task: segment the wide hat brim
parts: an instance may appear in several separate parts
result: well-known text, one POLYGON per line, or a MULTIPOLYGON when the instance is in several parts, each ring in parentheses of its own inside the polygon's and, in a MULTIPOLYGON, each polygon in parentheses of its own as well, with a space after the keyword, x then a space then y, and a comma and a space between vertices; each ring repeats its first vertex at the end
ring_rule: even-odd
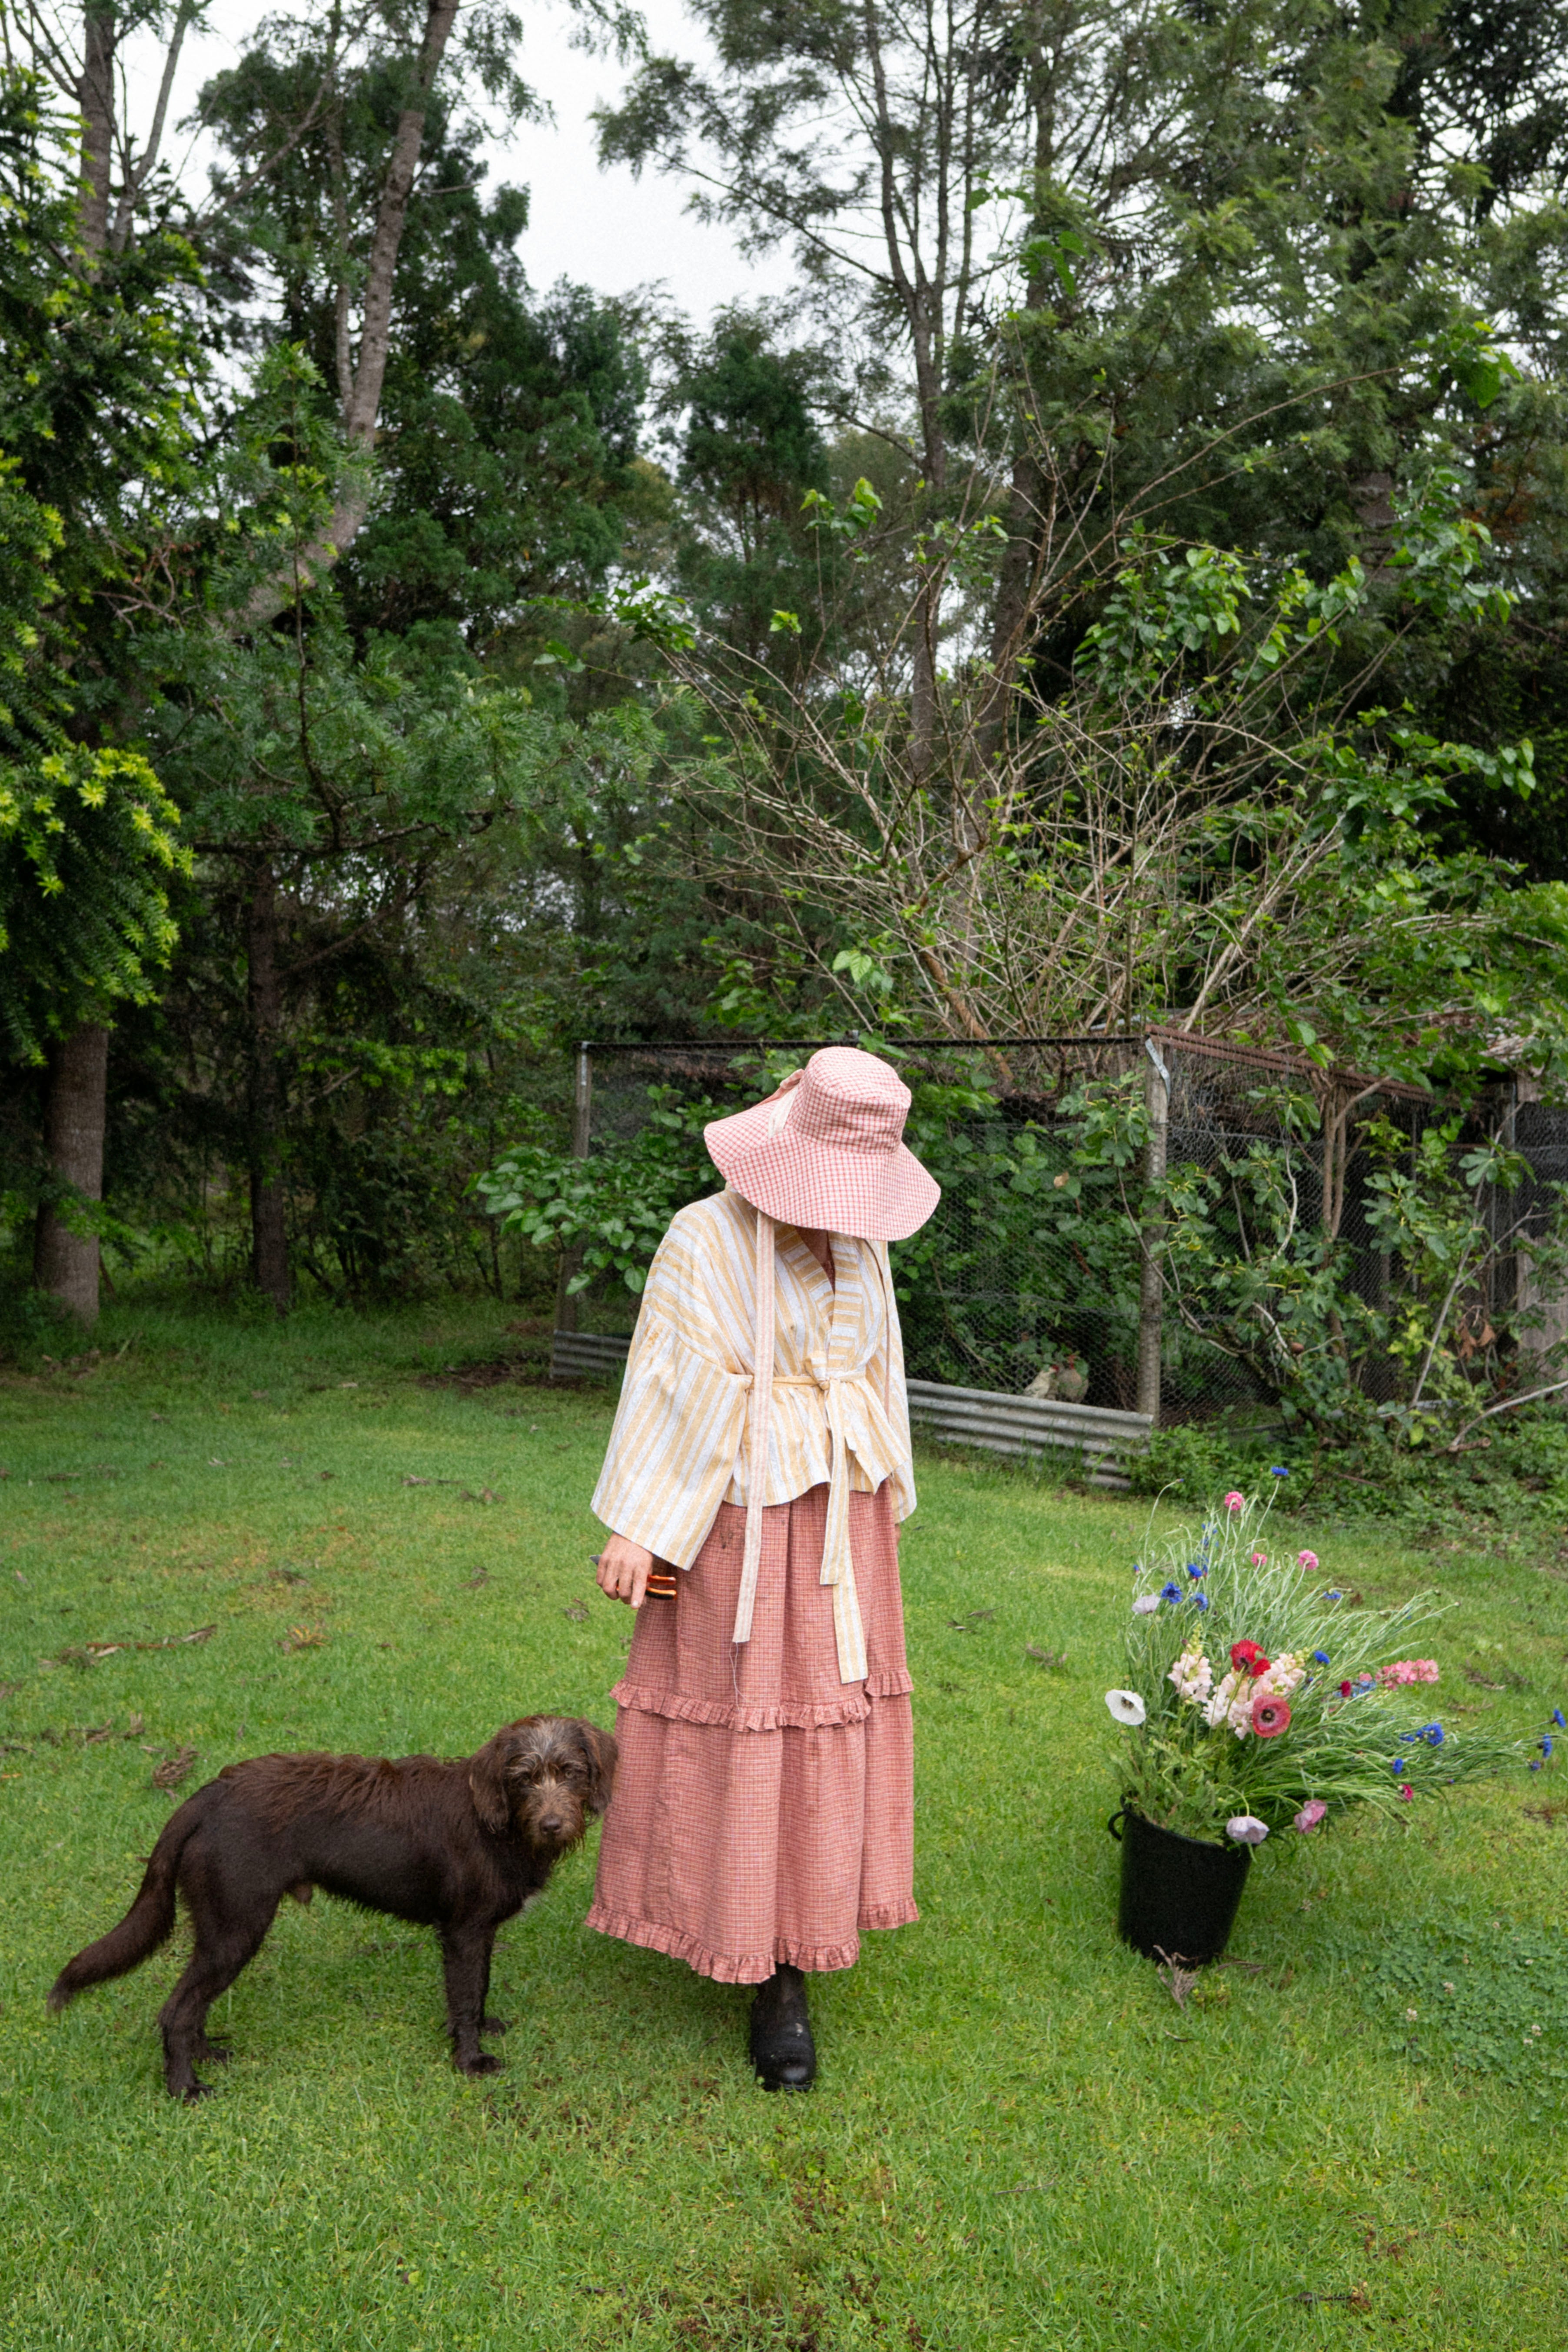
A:
POLYGON ((941 1200, 941 1187, 901 1140, 884 1152, 852 1152, 799 1133, 787 1123, 772 1133, 776 1097, 708 1124, 703 1136, 710 1156, 732 1190, 766 1215, 805 1230, 824 1230, 868 1240, 890 1242, 909 1238, 927 1222, 941 1200))

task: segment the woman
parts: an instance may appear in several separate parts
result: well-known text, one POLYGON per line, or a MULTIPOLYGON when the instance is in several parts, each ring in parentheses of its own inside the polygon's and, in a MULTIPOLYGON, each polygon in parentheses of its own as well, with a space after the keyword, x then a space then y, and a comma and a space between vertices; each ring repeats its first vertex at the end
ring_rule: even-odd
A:
POLYGON ((598 1563, 600 1587, 639 1612, 618 1701, 619 1775, 601 1845, 591 1927, 674 1957, 716 1980, 757 1985, 751 2015, 751 2060, 766 2088, 807 2089, 816 2070, 803 1978, 855 1963, 860 1931, 912 1922, 912 1739, 895 1528, 915 1505, 901 1347, 885 1245, 915 1232, 937 1205, 939 1188, 900 1141, 910 1095, 888 1063, 850 1048, 819 1051, 768 1100, 708 1126, 704 1140, 728 1188, 678 1213, 653 1262, 594 1511, 613 1531, 598 1563))

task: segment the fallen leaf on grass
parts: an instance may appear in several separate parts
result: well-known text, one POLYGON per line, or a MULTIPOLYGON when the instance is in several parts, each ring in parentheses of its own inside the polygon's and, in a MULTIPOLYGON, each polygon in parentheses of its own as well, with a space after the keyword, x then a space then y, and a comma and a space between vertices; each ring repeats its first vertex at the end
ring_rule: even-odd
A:
POLYGON ((208 1466, 218 1467, 226 1467, 230 1465, 226 1460, 216 1457, 209 1457, 208 1466))
POLYGON ((213 1636, 217 1629, 215 1624, 196 1629, 187 1633, 153 1640, 116 1643, 93 1643, 68 1647, 52 1659, 39 1661, 40 1664, 71 1664, 85 1668, 92 1665, 110 1656, 129 1651, 153 1652, 178 1646, 203 1643, 213 1636))
POLYGON ((563 1615, 574 1622, 583 1622, 587 1618, 588 1611, 583 1604, 579 1603, 568 1607, 563 1612, 563 1615))
POLYGON ((183 1747, 173 1756, 155 1767, 151 1777, 153 1787, 170 1791, 181 1785, 189 1776, 195 1766, 197 1753, 194 1748, 183 1747))
POLYGON ((82 1735, 84 1745, 105 1742, 113 1736, 112 1723, 100 1726, 85 1728, 82 1735))
POLYGON ((405 1487, 417 1487, 433 1486, 438 1482, 430 1477, 405 1474, 402 1482, 405 1487))
POLYGON ((278 1645, 286 1654, 323 1645, 326 1637, 323 1629, 300 1625, 290 1628, 289 1633, 278 1645))
POLYGON ((268 1582, 291 1586, 303 1583, 308 1580, 303 1572, 288 1567, 279 1567, 269 1572, 268 1582))
POLYGON ((1066 1664, 1067 1654, 1065 1650, 1052 1652, 1030 1643, 1026 1645, 1026 1654, 1050 1670, 1059 1669, 1066 1664))
POLYGON ((322 1471, 318 1475, 320 1482, 327 1482, 332 1480, 337 1474, 330 1471, 322 1471))
POLYGON ((1184 1965, 1179 1958, 1169 1955, 1161 1948, 1156 1948, 1161 1964, 1156 1967, 1156 1976, 1181 2011, 1185 2012, 1188 1999, 1198 1981, 1198 1971, 1184 1965))
POLYGON ((468 1589, 478 1589, 488 1583, 489 1572, 487 1567, 480 1566, 464 1581, 468 1589))
POLYGON ((477 1494, 466 1488, 461 1490, 460 1499, 489 1505, 497 1503, 500 1498, 495 1491, 485 1486, 477 1494))

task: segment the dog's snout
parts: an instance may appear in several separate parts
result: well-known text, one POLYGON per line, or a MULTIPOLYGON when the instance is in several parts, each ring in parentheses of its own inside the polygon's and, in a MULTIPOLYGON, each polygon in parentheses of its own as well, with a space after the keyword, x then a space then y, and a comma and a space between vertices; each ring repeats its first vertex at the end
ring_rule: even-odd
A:
POLYGON ((539 1820, 539 1828, 547 1836, 560 1835, 565 1826, 564 1817, 557 1811, 551 1810, 542 1813, 539 1820))

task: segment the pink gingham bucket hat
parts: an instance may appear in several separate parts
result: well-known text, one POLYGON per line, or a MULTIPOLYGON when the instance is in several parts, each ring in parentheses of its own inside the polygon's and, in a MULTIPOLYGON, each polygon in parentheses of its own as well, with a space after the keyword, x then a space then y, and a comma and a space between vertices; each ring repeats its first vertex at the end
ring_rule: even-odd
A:
POLYGON ((916 1232, 933 1213, 942 1190, 900 1139, 911 1094, 893 1068, 879 1057, 851 1047, 828 1047, 818 1052, 764 1101, 708 1125, 703 1133, 710 1158, 731 1188, 754 1207, 777 1221, 874 1241, 902 1240, 916 1232))

